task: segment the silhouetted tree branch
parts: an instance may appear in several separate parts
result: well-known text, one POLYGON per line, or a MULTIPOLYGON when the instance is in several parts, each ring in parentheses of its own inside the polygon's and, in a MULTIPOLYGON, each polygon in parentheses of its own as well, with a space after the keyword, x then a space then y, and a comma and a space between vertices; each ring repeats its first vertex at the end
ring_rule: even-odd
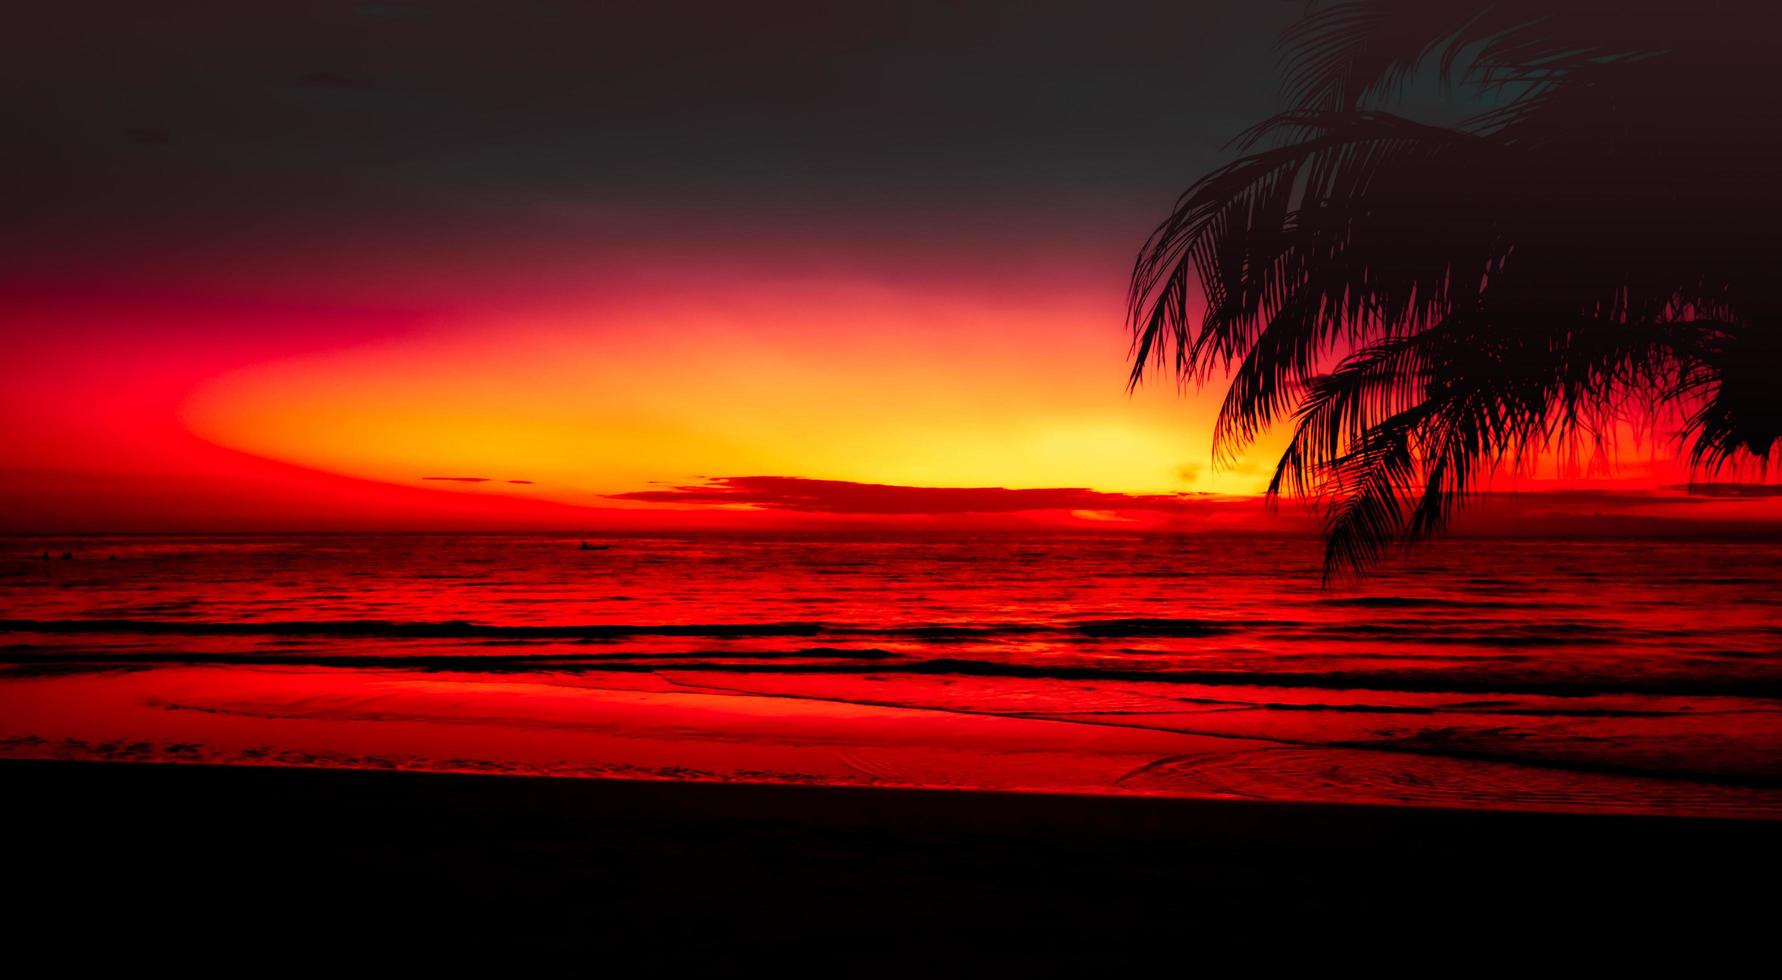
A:
POLYGON ((1243 157, 1194 183, 1138 254, 1127 305, 1134 336, 1131 385, 1157 369, 1200 384, 1221 373, 1230 380, 1214 432, 1215 457, 1228 460, 1270 426, 1291 416, 1294 432, 1269 489, 1322 501, 1327 521, 1326 577, 1367 566, 1393 543, 1436 535, 1486 474, 1567 447, 1598 453, 1612 447, 1619 427, 1671 422, 1698 473, 1714 473, 1744 457, 1766 463, 1782 430, 1782 338, 1778 337, 1777 241, 1782 232, 1782 109, 1772 95, 1771 49, 1781 14, 1756 0, 1709 4, 1656 0, 1614 4, 1520 0, 1354 0, 1313 4, 1284 38, 1287 109, 1242 136, 1243 157), (1463 112, 1458 122, 1421 121, 1396 110, 1409 87, 1437 84, 1463 112))

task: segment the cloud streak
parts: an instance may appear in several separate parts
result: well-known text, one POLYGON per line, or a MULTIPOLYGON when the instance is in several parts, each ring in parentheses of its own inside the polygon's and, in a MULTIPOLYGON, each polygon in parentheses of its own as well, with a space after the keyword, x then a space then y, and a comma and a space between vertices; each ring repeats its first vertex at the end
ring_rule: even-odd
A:
MULTIPOLYGON (((1006 520, 1022 521, 1022 515, 1060 515, 1071 525, 1299 533, 1316 528, 1320 514, 1315 503, 1288 501, 1272 512, 1261 498, 1192 493, 1132 494, 1077 488, 1014 489, 999 487, 946 488, 879 484, 780 476, 713 477, 698 483, 606 495, 610 499, 717 513, 732 511, 850 519, 926 518, 996 526, 1006 520)), ((1669 488, 1653 489, 1536 489, 1482 494, 1459 514, 1454 533, 1461 535, 1543 534, 1559 537, 1643 537, 1730 532, 1768 535, 1782 530, 1782 499, 1764 489, 1688 495, 1669 488)))
POLYGON ((1013 513, 1033 511, 1084 511, 1103 512, 1142 511, 1167 514, 1199 513, 1222 499, 1203 494, 1171 494, 1139 495, 1096 491, 1083 488, 1012 489, 999 487, 943 488, 864 483, 779 476, 714 477, 703 484, 607 495, 612 499, 647 503, 716 506, 743 506, 780 511, 859 515, 935 515, 1013 513))
POLYGON ((1714 482, 1708 483, 1671 485, 1668 489, 1702 497, 1760 498, 1782 497, 1782 485, 1772 484, 1757 484, 1714 482))

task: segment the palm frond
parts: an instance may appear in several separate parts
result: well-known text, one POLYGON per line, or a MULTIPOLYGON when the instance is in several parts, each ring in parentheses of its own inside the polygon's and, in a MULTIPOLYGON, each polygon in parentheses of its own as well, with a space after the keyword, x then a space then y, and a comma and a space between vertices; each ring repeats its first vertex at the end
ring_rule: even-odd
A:
POLYGON ((1656 431, 1661 418, 1674 423, 1695 467, 1710 473, 1743 458, 1766 462, 1782 434, 1782 398, 1772 380, 1782 371, 1782 271, 1776 229, 1782 226, 1782 103, 1765 96, 1769 7, 1754 0, 1725 0, 1708 9, 1674 0, 1630 0, 1606 17, 1598 4, 1523 0, 1349 0, 1314 4, 1285 38, 1290 108, 1241 135, 1242 157, 1193 183, 1138 253, 1126 306, 1134 336, 1132 386, 1157 368, 1188 384, 1230 377, 1214 431, 1215 460, 1228 459, 1291 412, 1293 429, 1268 490, 1318 499, 1326 509, 1327 576, 1376 561, 1391 542, 1437 535, 1488 474, 1558 452, 1606 456, 1623 428, 1656 431), (1507 91, 1508 101, 1450 126, 1428 124, 1386 110, 1385 104, 1431 64, 1440 81, 1507 91))

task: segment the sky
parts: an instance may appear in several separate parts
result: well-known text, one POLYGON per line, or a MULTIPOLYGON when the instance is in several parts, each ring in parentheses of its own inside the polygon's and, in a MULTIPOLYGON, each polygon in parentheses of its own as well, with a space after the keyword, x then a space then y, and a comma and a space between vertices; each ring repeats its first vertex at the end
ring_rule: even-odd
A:
MULTIPOLYGON (((11 12, 0 79, 15 95, 0 106, 0 337, 10 354, 0 372, 0 531, 485 527, 721 527, 830 521, 1037 522, 1048 526, 1295 527, 1305 519, 1257 507, 1279 434, 1225 467, 1214 466, 1208 440, 1219 393, 1158 382, 1127 392, 1126 273, 1141 241, 1192 178, 1232 157, 1231 137, 1278 105, 1275 38, 1298 4, 1236 0, 1193 3, 262 3, 41 4, 11 12)), ((1549 487, 1598 493, 1649 493, 1676 483, 1675 469, 1649 452, 1588 483, 1549 487)), ((1744 496, 1690 500, 1688 511, 1737 519, 1744 496)))

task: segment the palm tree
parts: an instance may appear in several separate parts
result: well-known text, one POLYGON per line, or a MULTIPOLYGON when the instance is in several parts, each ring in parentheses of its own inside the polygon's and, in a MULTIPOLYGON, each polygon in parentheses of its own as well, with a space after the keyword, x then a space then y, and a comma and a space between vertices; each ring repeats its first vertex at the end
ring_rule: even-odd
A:
POLYGON ((1291 437, 1268 487, 1319 501, 1326 519, 1326 578, 1375 562, 1391 544, 1437 534, 1490 472, 1525 467, 1544 453, 1601 454, 1632 424, 1672 430, 1701 475, 1769 456, 1782 432, 1782 268, 1782 101, 1774 97, 1773 53, 1782 14, 1761 0, 1572 0, 1357 0, 1312 4, 1284 39, 1287 109, 1242 136, 1243 157, 1195 182, 1142 248, 1131 279, 1132 385, 1155 368, 1201 384, 1217 373, 1230 378, 1214 434, 1215 454, 1227 460, 1274 422, 1290 419, 1291 437), (1462 114, 1460 121, 1420 120, 1398 111, 1408 91, 1437 87, 1462 114))

